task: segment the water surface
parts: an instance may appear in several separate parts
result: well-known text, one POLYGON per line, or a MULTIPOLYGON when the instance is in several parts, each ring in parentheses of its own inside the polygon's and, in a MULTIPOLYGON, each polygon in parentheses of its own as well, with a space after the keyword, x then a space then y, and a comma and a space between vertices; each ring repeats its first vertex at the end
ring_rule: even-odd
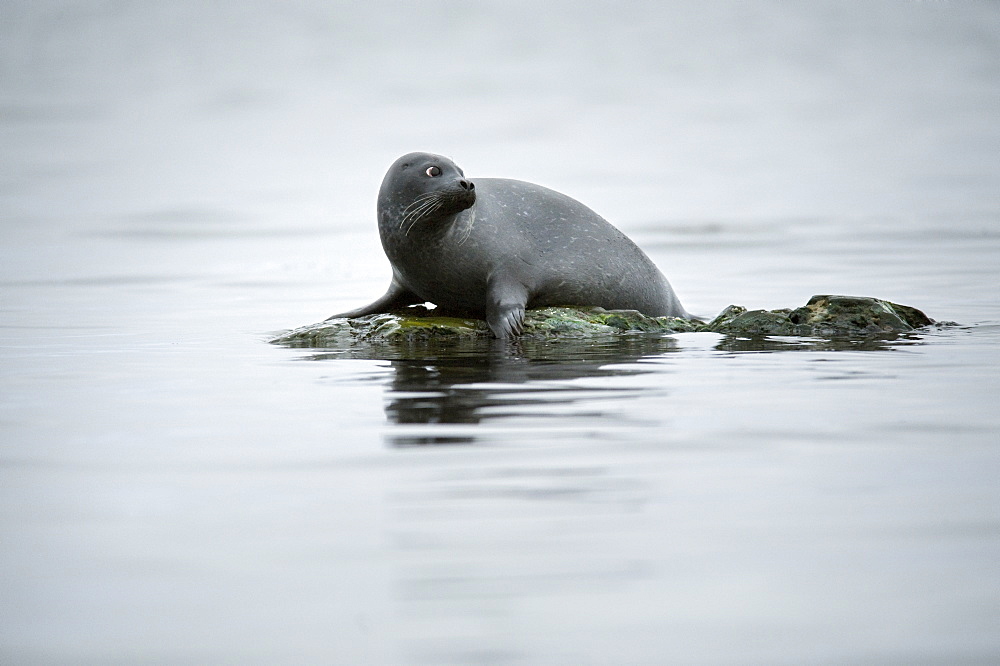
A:
POLYGON ((1000 659, 1000 448, 998 411, 1000 240, 1000 12, 993 3, 725 3, 698 7, 669 3, 477 3, 427 2, 418 7, 301 1, 278 5, 8 2, 0 14, 0 525, 0 657, 11 663, 275 663, 494 664, 993 663, 1000 659), (381 295, 390 276, 375 233, 374 200, 385 167, 411 149, 448 153, 471 175, 533 180, 579 198, 628 232, 666 272, 690 312, 711 317, 732 302, 754 308, 796 307, 818 292, 873 296, 922 308, 932 318, 960 323, 887 340, 840 343, 806 338, 734 339, 712 334, 473 348, 403 348, 365 358, 350 351, 288 349, 266 344, 271 333, 318 320, 381 295))

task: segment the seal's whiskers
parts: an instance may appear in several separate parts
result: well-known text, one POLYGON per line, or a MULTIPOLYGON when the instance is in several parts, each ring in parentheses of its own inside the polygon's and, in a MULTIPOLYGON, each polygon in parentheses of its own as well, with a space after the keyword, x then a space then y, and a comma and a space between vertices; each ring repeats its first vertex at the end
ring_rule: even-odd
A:
POLYGON ((407 225, 407 233, 410 228, 426 215, 440 207, 440 203, 438 199, 434 199, 423 202, 417 207, 404 215, 400 223, 400 229, 407 225))
POLYGON ((458 242, 459 245, 463 245, 467 241, 471 234, 475 221, 475 210, 473 209, 468 217, 468 222, 466 226, 463 234, 461 238, 458 242))
POLYGON ((435 192, 430 192, 418 196, 401 211, 403 215, 415 208, 420 206, 423 203, 439 197, 441 193, 435 192))
POLYGON ((442 207, 443 203, 439 200, 435 200, 427 209, 417 209, 421 211, 418 215, 414 216, 412 220, 405 230, 404 235, 407 236, 412 228, 421 221, 421 219, 432 214, 442 207))
POLYGON ((402 217, 399 227, 401 230, 408 221, 414 221, 425 214, 429 208, 430 208, 439 200, 440 196, 438 192, 431 192, 418 197, 400 212, 402 217))

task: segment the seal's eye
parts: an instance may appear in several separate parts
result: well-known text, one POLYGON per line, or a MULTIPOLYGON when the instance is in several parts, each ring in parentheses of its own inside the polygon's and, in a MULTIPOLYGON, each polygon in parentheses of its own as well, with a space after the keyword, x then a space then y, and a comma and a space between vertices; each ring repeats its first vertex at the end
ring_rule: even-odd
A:
POLYGON ((441 175, 441 169, 436 166, 432 166, 427 168, 425 172, 428 176, 432 177, 436 177, 441 175))

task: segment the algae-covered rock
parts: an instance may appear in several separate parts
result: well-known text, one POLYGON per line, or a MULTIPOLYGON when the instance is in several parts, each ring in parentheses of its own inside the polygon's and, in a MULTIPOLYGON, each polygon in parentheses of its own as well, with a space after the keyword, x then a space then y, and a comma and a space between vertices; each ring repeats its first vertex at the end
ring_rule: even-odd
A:
MULTIPOLYGON (((647 316, 632 310, 607 310, 597 307, 549 307, 530 310, 526 313, 522 338, 540 340, 572 338, 576 339, 638 333, 712 332, 730 335, 838 337, 876 337, 908 332, 934 322, 918 309, 874 298, 826 295, 812 296, 806 305, 795 309, 761 310, 748 311, 745 307, 731 305, 708 324, 694 319, 647 316)), ((491 339, 492 335, 485 322, 478 319, 444 316, 418 305, 396 313, 370 315, 353 319, 335 319, 299 328, 276 337, 271 342, 290 346, 322 348, 341 347, 359 343, 373 343, 491 339)))
MULTIPOLYGON (((488 339, 493 337, 485 321, 474 319, 438 315, 434 311, 418 306, 395 313, 370 315, 352 319, 335 319, 299 328, 272 339, 273 343, 305 347, 335 347, 355 342, 488 339)), ((526 311, 522 338, 534 339, 577 338, 617 335, 628 332, 658 332, 667 333, 698 330, 703 322, 681 318, 649 317, 633 310, 607 310, 597 307, 548 307, 526 311)))
POLYGON ((830 295, 818 295, 812 297, 806 305, 795 309, 761 310, 748 311, 740 306, 730 306, 702 329, 725 334, 840 337, 875 336, 908 332, 934 322, 918 309, 874 298, 830 295))
POLYGON ((701 325, 700 321, 668 317, 650 317, 633 310, 607 310, 597 307, 549 307, 527 311, 525 318, 523 336, 538 338, 587 337, 597 335, 611 335, 629 332, 664 332, 669 333, 695 330, 701 325))
POLYGON ((415 311, 411 312, 376 314, 351 319, 337 318, 295 329, 272 339, 272 343, 301 347, 337 347, 356 342, 368 342, 449 339, 472 339, 492 335, 484 321, 454 317, 429 316, 415 311))

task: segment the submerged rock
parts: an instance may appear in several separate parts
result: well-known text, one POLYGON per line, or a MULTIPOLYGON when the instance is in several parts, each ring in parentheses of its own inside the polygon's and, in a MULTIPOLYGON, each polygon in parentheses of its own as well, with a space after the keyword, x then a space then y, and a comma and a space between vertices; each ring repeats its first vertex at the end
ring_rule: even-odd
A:
MULTIPOLYGON (((709 323, 694 319, 647 316, 632 310, 607 310, 597 307, 549 307, 530 310, 526 313, 522 338, 541 339, 585 338, 637 333, 711 332, 736 335, 770 335, 824 337, 875 337, 903 333, 935 323, 920 310, 869 297, 819 295, 812 297, 806 305, 795 309, 761 310, 748 311, 745 307, 731 305, 709 323)), ((329 348, 361 343, 490 339, 492 335, 485 322, 477 319, 444 316, 418 305, 396 313, 370 315, 353 319, 334 319, 296 329, 273 338, 273 343, 299 347, 329 348)))

